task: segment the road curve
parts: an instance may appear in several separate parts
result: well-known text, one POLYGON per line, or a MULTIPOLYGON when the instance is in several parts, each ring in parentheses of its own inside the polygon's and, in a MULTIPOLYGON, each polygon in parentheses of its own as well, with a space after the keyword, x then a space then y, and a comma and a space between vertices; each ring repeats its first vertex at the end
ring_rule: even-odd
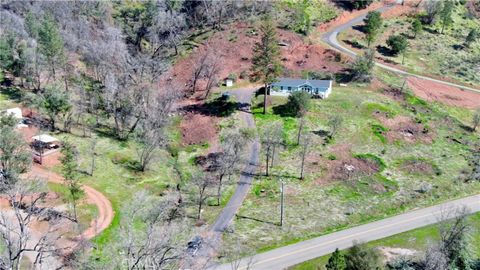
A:
MULTIPOLYGON (((259 157, 260 145, 257 137, 250 145, 250 148, 248 162, 241 174, 235 192, 232 196, 229 201, 220 214, 211 228, 211 230, 217 233, 223 232, 228 226, 238 210, 241 206, 250 189, 251 184, 253 180, 253 176, 256 171, 259 157)), ((251 98, 255 90, 256 89, 238 89, 230 91, 236 98, 238 102, 244 105, 250 104, 251 98)), ((240 111, 242 118, 246 124, 247 127, 251 128, 255 128, 255 122, 250 110, 246 109, 240 111)), ((244 109, 246 106, 242 106, 244 109)))
MULTIPOLYGON (((339 26, 326 33, 322 36, 322 40, 331 46, 335 49, 348 55, 352 57, 356 57, 357 53, 349 49, 344 47, 338 42, 337 37, 340 32, 344 31, 353 26, 362 22, 366 16, 366 13, 351 20, 346 23, 339 26)), ((379 67, 402 75, 415 77, 434 82, 474 92, 480 93, 480 89, 478 89, 462 85, 440 80, 429 77, 407 72, 384 64, 378 62, 374 63, 379 67)), ((376 11, 383 12, 392 9, 395 5, 392 4, 378 8, 376 11)))
MULTIPOLYGON (((98 209, 98 216, 92 221, 90 225, 77 239, 90 239, 98 235, 110 225, 112 221, 114 216, 114 212, 111 204, 109 200, 100 192, 91 187, 86 185, 82 185, 82 189, 84 190, 86 196, 91 203, 95 204, 98 209)), ((63 177, 42 167, 38 165, 33 165, 29 174, 35 177, 45 178, 49 182, 55 183, 64 184, 63 177)))
MULTIPOLYGON (((470 213, 480 212, 480 195, 476 195, 456 200, 447 202, 434 206, 412 211, 392 217, 326 235, 276 249, 250 257, 242 259, 233 265, 240 265, 239 270, 244 269, 284 269, 315 258, 332 253, 336 248, 343 249, 351 247, 354 241, 365 242, 376 240, 414 229, 437 223, 445 212, 463 207, 467 207, 470 213)), ((211 269, 218 270, 231 270, 231 264, 224 264, 211 269)))

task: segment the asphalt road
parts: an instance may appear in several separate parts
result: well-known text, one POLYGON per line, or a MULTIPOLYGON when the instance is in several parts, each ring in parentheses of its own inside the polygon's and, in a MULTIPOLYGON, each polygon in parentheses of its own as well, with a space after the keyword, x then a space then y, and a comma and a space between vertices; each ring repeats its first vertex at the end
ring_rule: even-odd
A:
MULTIPOLYGON (((471 213, 480 211, 480 194, 430 207, 409 212, 389 218, 344 230, 276 249, 250 257, 241 260, 234 264, 241 266, 235 269, 282 269, 325 255, 332 253, 336 248, 343 249, 351 247, 354 241, 365 242, 376 240, 439 222, 441 217, 448 213, 453 213, 455 209, 467 207, 471 213)), ((224 264, 211 269, 222 270, 232 270, 231 264, 224 264)))
MULTIPOLYGON (((365 14, 355 18, 346 23, 341 25, 326 33, 322 37, 323 41, 339 51, 349 55, 350 56, 354 57, 358 54, 349 49, 344 47, 338 42, 337 37, 339 33, 348 29, 355 25, 361 23, 366 16, 366 12, 365 14)), ((459 88, 465 90, 480 93, 480 89, 478 89, 462 85, 440 80, 416 74, 411 73, 377 62, 376 65, 382 68, 402 75, 415 77, 446 85, 459 88)), ((394 7, 396 5, 389 5, 376 9, 376 11, 383 12, 388 10, 394 7)))
MULTIPOLYGON (((250 145, 249 155, 246 166, 241 173, 239 181, 235 192, 230 199, 228 203, 224 208, 211 228, 215 232, 223 232, 228 226, 243 202, 250 189, 254 174, 256 172, 260 148, 260 144, 257 137, 250 145)), ((251 128, 255 128, 255 122, 253 116, 250 111, 249 106, 253 92, 254 93, 255 89, 238 89, 230 91, 236 98, 237 102, 245 105, 240 113, 247 127, 251 128)))

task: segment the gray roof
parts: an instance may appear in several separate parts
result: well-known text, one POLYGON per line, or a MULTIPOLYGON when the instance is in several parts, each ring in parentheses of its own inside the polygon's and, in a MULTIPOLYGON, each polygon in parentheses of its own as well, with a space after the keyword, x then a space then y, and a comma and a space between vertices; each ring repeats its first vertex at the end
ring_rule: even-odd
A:
POLYGON ((314 88, 326 88, 330 87, 331 80, 311 80, 303 79, 283 78, 278 78, 276 82, 272 83, 271 86, 278 86, 278 87, 282 86, 287 87, 298 87, 305 84, 310 86, 314 88))

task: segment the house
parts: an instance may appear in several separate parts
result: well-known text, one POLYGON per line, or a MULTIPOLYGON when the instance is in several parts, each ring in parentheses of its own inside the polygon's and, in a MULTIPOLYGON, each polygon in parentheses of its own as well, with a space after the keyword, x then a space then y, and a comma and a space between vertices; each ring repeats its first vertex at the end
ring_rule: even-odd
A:
POLYGON ((316 97, 323 98, 327 98, 331 94, 332 90, 332 80, 314 80, 304 79, 282 78, 278 78, 277 81, 269 85, 269 88, 272 95, 287 95, 293 92, 298 91, 305 91, 311 94, 316 97))
POLYGON ((60 151, 59 150, 61 146, 61 142, 57 139, 47 134, 40 134, 42 135, 33 136, 31 139, 30 147, 32 148, 33 152, 33 160, 38 163, 42 165, 43 157, 54 153, 58 151, 60 151))
POLYGON ((19 107, 15 108, 8 109, 5 111, 6 115, 10 115, 16 119, 17 119, 18 123, 16 127, 19 128, 27 127, 28 126, 24 124, 24 121, 22 112, 21 108, 17 108, 19 107))

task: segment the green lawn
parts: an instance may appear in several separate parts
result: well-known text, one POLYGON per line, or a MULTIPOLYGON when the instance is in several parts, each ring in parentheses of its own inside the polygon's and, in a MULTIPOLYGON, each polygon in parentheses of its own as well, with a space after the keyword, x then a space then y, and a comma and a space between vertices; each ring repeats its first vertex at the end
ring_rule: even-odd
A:
MULTIPOLYGON (((388 247, 412 249, 419 251, 423 251, 427 248, 428 244, 439 239, 438 225, 431 225, 389 237, 375 241, 369 242, 367 246, 374 247, 388 247)), ((480 213, 469 216, 469 222, 472 226, 471 237, 473 245, 473 254, 480 257, 480 245, 474 243, 480 243, 480 213)), ((290 268, 292 270, 323 270, 330 256, 329 254, 303 263, 290 268)))

